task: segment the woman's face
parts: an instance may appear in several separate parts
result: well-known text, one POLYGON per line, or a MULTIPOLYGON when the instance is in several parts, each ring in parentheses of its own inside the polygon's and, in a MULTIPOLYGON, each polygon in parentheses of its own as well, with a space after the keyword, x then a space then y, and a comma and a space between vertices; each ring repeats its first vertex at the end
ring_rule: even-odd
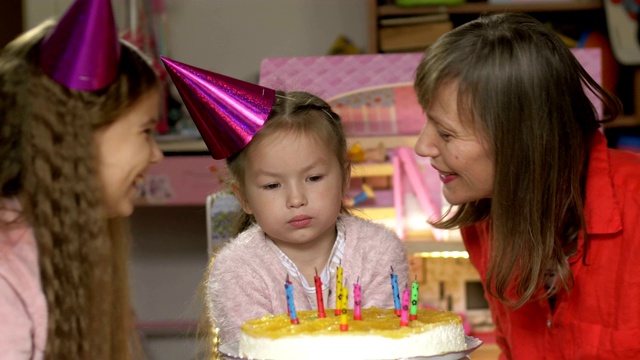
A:
POLYGON ((485 198, 491 198, 493 190, 494 176, 494 164, 493 151, 484 134, 466 118, 458 114, 457 97, 458 84, 452 81, 442 85, 435 95, 433 100, 426 110, 427 121, 419 136, 414 149, 418 155, 431 158, 431 165, 439 172, 443 187, 443 193, 446 200, 453 205, 457 205, 485 198))
POLYGON ((128 110, 112 123, 98 130, 95 135, 101 184, 108 218, 129 216, 133 211, 136 192, 136 183, 143 181, 144 173, 149 166, 160 161, 164 157, 155 140, 153 132, 159 118, 161 99, 159 91, 152 91, 142 97, 128 110))

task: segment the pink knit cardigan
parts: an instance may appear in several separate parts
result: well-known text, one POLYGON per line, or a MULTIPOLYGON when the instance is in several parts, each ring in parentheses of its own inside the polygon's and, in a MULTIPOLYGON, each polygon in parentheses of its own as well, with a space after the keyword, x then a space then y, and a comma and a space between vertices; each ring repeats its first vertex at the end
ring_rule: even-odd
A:
MULTIPOLYGON (((0 360, 42 360, 46 343, 47 327, 47 311, 46 300, 41 286, 36 242, 31 228, 23 222, 9 225, 0 225, 0 360)), ((16 199, 0 199, 3 208, 0 212, 0 219, 7 221, 15 219, 20 208, 16 199), (7 210, 8 208, 16 211, 7 210)))
MULTIPOLYGON (((207 285, 207 298, 210 308, 210 318, 220 330, 220 337, 222 344, 239 339, 241 323, 249 319, 262 317, 266 314, 279 314, 287 311, 284 283, 287 271, 274 251, 268 244, 263 231, 259 226, 254 225, 224 246, 216 257, 212 266, 207 285)), ((341 263, 345 277, 354 278, 359 277, 362 290, 362 308, 374 306, 382 308, 390 308, 394 306, 390 275, 391 265, 398 276, 399 285, 408 282, 408 265, 406 251, 404 245, 394 232, 384 226, 352 216, 341 215, 346 230, 344 251, 341 263)), ((316 309, 316 301, 315 294, 308 294, 302 290, 302 284, 298 277, 290 277, 294 290, 294 299, 296 310, 307 310, 316 309)), ((335 296, 331 296, 325 303, 326 308, 335 308, 335 296)), ((335 289, 335 269, 331 269, 330 289, 335 289)), ((353 297, 349 296, 349 307, 353 309, 353 297)))

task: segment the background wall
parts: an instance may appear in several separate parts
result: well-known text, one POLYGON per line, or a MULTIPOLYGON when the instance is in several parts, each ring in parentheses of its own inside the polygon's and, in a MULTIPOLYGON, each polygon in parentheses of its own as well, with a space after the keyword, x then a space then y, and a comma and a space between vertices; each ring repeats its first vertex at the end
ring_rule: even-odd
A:
MULTIPOLYGON (((363 50, 367 43, 367 0, 166 0, 168 57, 248 81, 257 82, 260 61, 267 57, 312 56, 324 55, 339 35, 344 35, 363 50)), ((137 209, 132 218, 134 241, 132 257, 132 276, 134 304, 139 320, 144 323, 177 325, 180 321, 191 322, 199 316, 199 299, 196 292, 207 264, 204 198, 202 207, 144 207, 137 209)), ((179 326, 174 326, 174 330, 148 332, 145 343, 151 359, 191 359, 197 351, 196 340, 179 326)), ((60 16, 73 0, 23 0, 25 30, 47 18, 60 16)), ((112 0, 122 30, 126 4, 124 0, 112 0)))
MULTIPOLYGON (((365 49, 367 44, 367 0, 165 0, 168 21, 167 32, 168 56, 184 62, 245 80, 257 82, 260 60, 266 57, 309 56, 324 55, 338 35, 345 35, 361 49, 365 49)), ((29 29, 50 16, 57 17, 67 9, 73 0, 24 0, 25 26, 29 29)), ((111 0, 122 29, 124 23, 126 5, 130 0, 111 0)))

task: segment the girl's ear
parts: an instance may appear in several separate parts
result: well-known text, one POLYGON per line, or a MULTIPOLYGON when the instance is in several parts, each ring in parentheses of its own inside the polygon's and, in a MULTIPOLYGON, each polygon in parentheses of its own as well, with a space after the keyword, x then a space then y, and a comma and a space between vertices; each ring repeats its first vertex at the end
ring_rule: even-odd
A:
POLYGON ((253 214, 249 203, 243 193, 243 191, 241 191, 237 182, 233 182, 231 185, 232 192, 233 192, 241 207, 245 213, 249 214, 253 214))

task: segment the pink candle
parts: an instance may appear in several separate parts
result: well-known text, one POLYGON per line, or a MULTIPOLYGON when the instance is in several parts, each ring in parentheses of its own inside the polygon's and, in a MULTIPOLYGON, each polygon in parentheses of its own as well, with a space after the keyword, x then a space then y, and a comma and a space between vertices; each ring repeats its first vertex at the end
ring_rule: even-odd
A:
POLYGON ((354 283, 354 320, 362 320, 361 309, 361 287, 359 283, 358 284, 359 280, 358 278, 358 282, 354 283))
POLYGON ((406 286, 403 292, 402 299, 401 321, 400 326, 408 326, 409 324, 409 301, 410 295, 409 290, 406 286))
POLYGON ((318 318, 326 318, 326 314, 324 308, 323 300, 322 285, 322 281, 320 277, 319 277, 317 273, 317 268, 316 270, 316 274, 314 277, 315 286, 317 303, 318 313, 318 318))

